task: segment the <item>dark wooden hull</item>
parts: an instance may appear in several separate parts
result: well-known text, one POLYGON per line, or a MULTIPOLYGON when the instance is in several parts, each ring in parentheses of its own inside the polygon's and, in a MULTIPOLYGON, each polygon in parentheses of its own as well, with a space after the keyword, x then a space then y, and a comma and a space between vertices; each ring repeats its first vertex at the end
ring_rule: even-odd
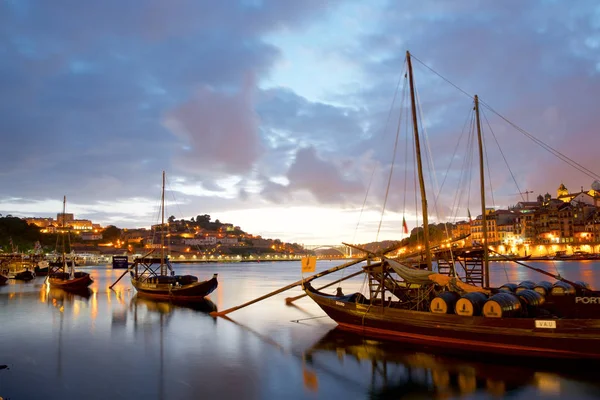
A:
POLYGON ((35 274, 34 272, 29 270, 24 270, 26 271, 22 271, 15 274, 14 278, 15 280, 30 281, 34 279, 35 278, 35 274))
POLYGON ((68 274, 51 274, 48 278, 48 282, 52 288, 53 287, 60 288, 64 290, 82 290, 88 288, 93 281, 91 277, 88 273, 82 272, 76 272, 74 278, 72 279, 67 278, 68 274))
POLYGON ((49 267, 42 267, 36 266, 34 269, 36 276, 47 276, 48 274, 49 267))
POLYGON ((502 318, 466 317, 453 314, 437 314, 429 312, 398 309, 352 302, 318 292, 309 284, 305 284, 305 291, 341 328, 361 334, 448 349, 485 354, 497 354, 541 358, 589 359, 600 360, 600 319, 555 319, 556 329, 536 328, 536 318, 502 318))
POLYGON ((138 292, 139 296, 152 299, 161 300, 167 300, 187 302, 192 301, 200 301, 214 291, 218 285, 217 277, 214 277, 209 280, 198 282, 194 282, 186 285, 176 286, 169 284, 154 283, 150 281, 142 281, 132 277, 131 282, 138 292))
POLYGON ((1 274, 0 275, 0 285, 6 284, 9 278, 1 274))

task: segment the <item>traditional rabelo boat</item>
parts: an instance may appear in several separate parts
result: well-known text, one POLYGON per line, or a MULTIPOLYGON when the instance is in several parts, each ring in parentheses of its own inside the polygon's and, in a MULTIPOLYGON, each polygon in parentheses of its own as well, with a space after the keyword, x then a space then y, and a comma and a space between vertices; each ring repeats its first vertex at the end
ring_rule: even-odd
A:
MULTIPOLYGON (((50 287, 60 288, 64 290, 79 291, 84 290, 90 286, 93 281, 91 277, 88 273, 80 271, 75 271, 75 266, 73 260, 68 260, 66 254, 66 248, 65 237, 68 233, 62 232, 61 234, 62 256, 59 262, 49 264, 48 271, 47 282, 50 287)), ((65 226, 66 196, 64 196, 63 202, 62 226, 64 231, 65 226)))
MULTIPOLYGON (((449 262, 437 262, 437 270, 433 269, 429 237, 428 214, 415 105, 415 93, 410 52, 406 54, 412 111, 415 158, 418 170, 423 228, 423 256, 427 266, 424 270, 416 269, 381 254, 371 254, 374 260, 362 268, 368 281, 368 296, 359 292, 340 296, 326 294, 315 289, 308 278, 303 286, 306 294, 320 306, 341 328, 361 334, 392 339, 471 354, 498 354, 540 358, 566 358, 584 360, 600 360, 600 291, 591 289, 584 283, 571 281, 519 262, 517 264, 537 271, 553 278, 554 282, 543 280, 537 282, 525 281, 518 284, 508 284, 498 287, 491 287, 489 281, 489 250, 486 244, 477 252, 462 255, 467 263, 449 262)), ((474 105, 479 156, 483 241, 487 238, 482 141, 478 97, 474 96, 474 105)))
POLYGON ((165 174, 163 170, 162 181, 161 211, 160 238, 160 254, 154 255, 155 250, 142 257, 136 258, 130 269, 131 282, 137 291, 139 296, 149 298, 161 300, 169 300, 183 302, 202 301, 208 295, 214 291, 218 285, 216 272, 210 280, 199 281, 197 277, 192 275, 176 275, 171 263, 165 251, 165 241, 167 225, 165 223, 165 201, 164 197, 165 185, 165 174))

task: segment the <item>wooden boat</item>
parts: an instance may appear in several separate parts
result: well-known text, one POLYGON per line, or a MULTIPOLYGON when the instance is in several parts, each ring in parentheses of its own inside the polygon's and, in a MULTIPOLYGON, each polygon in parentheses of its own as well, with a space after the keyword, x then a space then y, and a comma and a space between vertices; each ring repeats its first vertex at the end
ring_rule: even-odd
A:
POLYGON ((47 276, 49 271, 50 262, 45 260, 37 263, 34 268, 34 273, 35 271, 36 276, 47 276))
POLYGON ((25 267, 22 269, 14 273, 14 279, 16 280, 29 281, 33 280, 36 276, 35 272, 30 269, 30 267, 25 267))
POLYGON ((0 261, 0 274, 9 279, 21 280, 27 282, 33 280, 36 276, 30 261, 25 254, 14 252, 9 254, 4 254, 0 261))
MULTIPOLYGON (((443 349, 451 349, 471 353, 505 355, 540 358, 558 358, 600 361, 600 291, 591 289, 584 283, 570 281, 537 268, 520 264, 553 278, 556 282, 523 282, 519 284, 491 287, 489 281, 489 248, 482 245, 483 255, 471 259, 470 269, 465 268, 461 276, 455 264, 449 264, 446 273, 439 267, 437 272, 433 270, 429 239, 428 213, 421 158, 410 52, 406 52, 413 122, 413 130, 422 209, 424 255, 427 266, 425 270, 416 269, 379 254, 372 254, 373 258, 382 261, 366 265, 363 269, 368 279, 368 296, 359 293, 343 296, 331 295, 315 290, 308 279, 304 284, 305 293, 313 300, 342 328, 363 335, 371 335, 443 349)), ((479 99, 474 97, 479 158, 482 217, 482 238, 487 239, 482 140, 479 116, 479 99)))
POLYGON ((154 250, 145 256, 137 258, 130 270, 131 282, 140 296, 160 300, 169 300, 189 302, 194 301, 200 301, 215 290, 218 284, 216 272, 211 279, 200 282, 196 276, 188 275, 176 275, 168 257, 165 253, 165 239, 167 226, 164 219, 165 211, 164 201, 165 179, 165 173, 163 170, 162 179, 161 215, 160 234, 160 256, 153 256, 154 250))
POLYGON ((526 261, 530 259, 532 255, 522 256, 521 256, 513 254, 503 255, 505 254, 495 254, 497 255, 489 256, 489 261, 526 261))
MULTIPOLYGON (((80 271, 75 271, 75 266, 73 260, 67 260, 65 238, 65 233, 61 234, 62 244, 62 256, 60 260, 49 264, 49 268, 47 282, 51 287, 56 287, 65 290, 74 290, 79 291, 88 288, 93 281, 91 277, 88 273, 80 271)), ((64 229, 64 217, 66 210, 66 196, 64 196, 63 203, 63 212, 62 225, 64 229)))
POLYGON ((0 271, 0 285, 2 285, 6 284, 9 278, 0 271))

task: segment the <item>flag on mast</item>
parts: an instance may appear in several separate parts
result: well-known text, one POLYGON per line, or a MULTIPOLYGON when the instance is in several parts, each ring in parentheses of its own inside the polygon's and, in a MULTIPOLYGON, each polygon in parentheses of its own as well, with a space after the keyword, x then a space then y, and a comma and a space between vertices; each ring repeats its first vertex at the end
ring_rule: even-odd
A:
POLYGON ((403 224, 403 232, 404 234, 408 234, 408 227, 405 219, 403 216, 402 226, 403 224))
POLYGON ((469 208, 468 211, 467 209, 468 213, 469 222, 472 222, 472 219, 471 214, 469 208))

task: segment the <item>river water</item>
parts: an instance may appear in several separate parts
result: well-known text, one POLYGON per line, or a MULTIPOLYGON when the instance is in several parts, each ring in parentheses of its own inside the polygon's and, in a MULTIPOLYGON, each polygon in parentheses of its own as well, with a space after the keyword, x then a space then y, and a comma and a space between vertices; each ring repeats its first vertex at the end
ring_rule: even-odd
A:
MULTIPOLYGON (((0 369, 0 397, 14 400, 29 399, 290 399, 485 398, 600 398, 600 384, 593 371, 550 369, 543 365, 525 367, 517 360, 512 366, 476 361, 467 355, 458 359, 429 353, 425 348, 409 349, 397 343, 364 339, 335 329, 335 324, 308 298, 301 298, 291 306, 285 304, 285 298, 303 294, 298 287, 231 313, 229 319, 212 317, 207 313, 213 308, 223 310, 243 303, 301 279, 300 262, 174 265, 178 273, 197 275, 201 279, 209 279, 213 273, 219 273, 219 286, 201 310, 139 299, 126 276, 112 290, 108 288, 124 271, 102 266, 85 268, 93 277, 92 294, 88 297, 45 288, 43 276, 27 283, 11 283, 0 287, 0 364, 9 367, 0 369)), ((571 279, 587 281, 593 288, 600 289, 600 262, 530 262, 528 264, 571 279)), ((491 283, 548 280, 542 274, 508 263, 491 263, 491 283)), ((350 293, 364 286, 363 278, 354 278, 341 284, 344 293, 350 293)), ((320 279, 323 285, 356 271, 356 266, 320 279)), ((342 263, 333 261, 318 261, 317 272, 342 263)), ((325 290, 334 292, 337 285, 325 290)))

